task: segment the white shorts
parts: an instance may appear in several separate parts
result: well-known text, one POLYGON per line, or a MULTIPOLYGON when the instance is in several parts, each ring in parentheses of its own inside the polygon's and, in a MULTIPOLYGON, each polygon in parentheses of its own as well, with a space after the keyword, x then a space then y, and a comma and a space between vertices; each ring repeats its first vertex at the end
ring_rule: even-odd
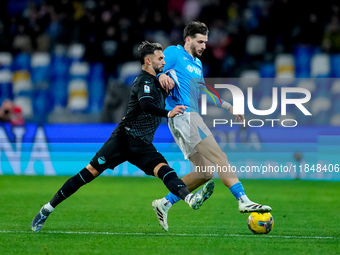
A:
POLYGON ((184 114, 180 114, 173 118, 169 118, 168 122, 169 128, 177 144, 180 148, 184 155, 185 159, 187 159, 191 156, 198 152, 194 149, 198 143, 199 143, 208 136, 212 134, 211 132, 204 122, 202 118, 198 113, 194 112, 185 112, 184 114))

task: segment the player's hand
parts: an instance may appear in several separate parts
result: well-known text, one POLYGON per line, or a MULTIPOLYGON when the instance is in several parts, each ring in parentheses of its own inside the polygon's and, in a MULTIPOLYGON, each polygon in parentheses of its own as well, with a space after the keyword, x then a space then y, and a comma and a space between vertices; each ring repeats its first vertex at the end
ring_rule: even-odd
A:
POLYGON ((175 108, 171 110, 169 114, 169 118, 172 118, 178 115, 179 114, 183 114, 186 110, 187 109, 189 108, 183 105, 179 105, 181 106, 176 106, 175 108))
POLYGON ((233 111, 233 106, 230 106, 229 111, 234 117, 235 115, 235 121, 237 122, 241 122, 243 123, 245 119, 244 116, 245 115, 238 114, 234 114, 233 111))
POLYGON ((167 92, 169 92, 175 85, 175 83, 173 79, 167 75, 165 74, 161 74, 158 79, 163 89, 167 92))

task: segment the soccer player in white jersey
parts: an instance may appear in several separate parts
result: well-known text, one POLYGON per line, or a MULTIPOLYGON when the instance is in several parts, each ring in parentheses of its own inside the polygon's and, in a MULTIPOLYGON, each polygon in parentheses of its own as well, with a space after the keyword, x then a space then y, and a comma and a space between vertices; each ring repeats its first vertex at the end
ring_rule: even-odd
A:
MULTIPOLYGON (((172 89, 166 101, 167 109, 171 109, 177 105, 183 105, 188 107, 187 111, 183 114, 169 120, 168 124, 174 138, 184 155, 185 159, 189 159, 195 166, 195 169, 209 169, 203 167, 210 166, 219 166, 223 169, 229 169, 230 164, 226 155, 221 149, 209 129, 203 121, 202 117, 198 113, 198 100, 202 93, 201 89, 203 85, 198 83, 193 84, 193 78, 200 79, 203 83, 203 75, 202 64, 199 59, 205 50, 208 39, 208 28, 204 23, 198 22, 190 22, 184 30, 184 48, 180 45, 168 47, 164 52, 166 64, 163 69, 163 73, 159 74, 158 78, 163 88, 172 89)), ((218 173, 224 185, 227 186, 238 202, 238 208, 241 213, 248 212, 266 212, 271 211, 271 207, 266 205, 261 205, 253 202, 248 198, 240 181, 234 172, 221 172, 218 173)), ((153 201, 152 205, 161 226, 168 232, 167 215, 170 207, 181 199, 170 192, 167 196, 153 201)), ((213 177, 213 173, 202 173, 194 171, 184 176, 182 180, 187 186, 190 191, 195 189, 209 180, 213 177)), ((232 106, 227 102, 222 100, 221 107, 227 110, 236 117, 236 121, 244 121, 244 115, 234 115, 232 106)))

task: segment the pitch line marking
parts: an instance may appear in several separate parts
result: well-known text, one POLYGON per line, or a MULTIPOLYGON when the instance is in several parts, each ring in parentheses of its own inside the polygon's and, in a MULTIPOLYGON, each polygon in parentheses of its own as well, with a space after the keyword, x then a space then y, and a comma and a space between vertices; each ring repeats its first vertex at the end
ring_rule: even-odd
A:
MULTIPOLYGON (((127 233, 121 232, 87 232, 65 231, 43 231, 39 233, 56 234, 71 234, 94 235, 115 235, 138 236, 144 236, 142 235, 149 236, 186 236, 191 237, 189 236, 200 237, 260 237, 275 238, 298 239, 332 239, 336 240, 340 239, 340 237, 315 236, 289 236, 281 235, 283 236, 277 235, 258 235, 248 234, 250 235, 242 234, 198 234, 176 233, 131 233, 125 232, 127 233)), ((4 230, 0 230, 0 233, 35 233, 32 231, 18 231, 4 230)))

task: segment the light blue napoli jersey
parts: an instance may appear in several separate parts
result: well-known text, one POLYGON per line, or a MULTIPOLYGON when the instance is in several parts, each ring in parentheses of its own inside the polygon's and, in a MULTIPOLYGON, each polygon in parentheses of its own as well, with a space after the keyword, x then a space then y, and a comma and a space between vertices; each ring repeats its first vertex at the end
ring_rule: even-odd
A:
POLYGON ((163 72, 167 72, 176 83, 175 87, 173 88, 166 99, 166 109, 171 110, 177 105, 183 105, 188 107, 187 111, 198 112, 198 100, 201 95, 201 90, 198 88, 203 87, 198 81, 204 82, 203 77, 202 63, 198 58, 194 58, 180 45, 175 46, 170 46, 163 52, 165 56, 164 61, 165 59, 166 64, 163 69, 163 72))

